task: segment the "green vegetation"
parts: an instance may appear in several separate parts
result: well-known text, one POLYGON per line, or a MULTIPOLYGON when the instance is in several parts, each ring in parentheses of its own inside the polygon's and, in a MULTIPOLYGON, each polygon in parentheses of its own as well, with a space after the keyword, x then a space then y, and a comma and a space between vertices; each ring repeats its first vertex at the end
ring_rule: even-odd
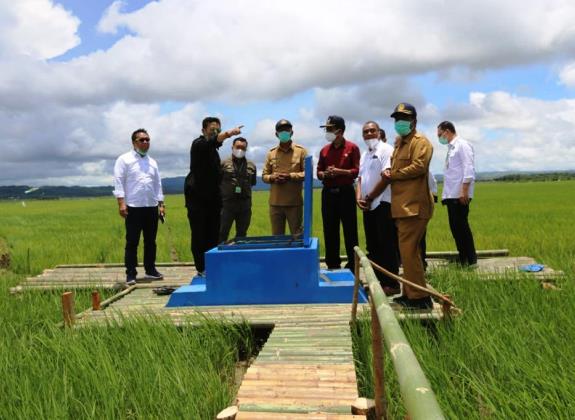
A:
MULTIPOLYGON (((0 202, 0 233, 11 253, 10 271, 0 271, 0 362, 0 418, 27 418, 96 417, 100 418, 159 417, 213 418, 214 413, 226 406, 234 395, 233 372, 238 347, 249 347, 250 333, 244 325, 232 330, 213 323, 200 328, 179 330, 162 319, 152 324, 139 319, 114 328, 90 328, 69 332, 56 328, 55 323, 61 319, 58 293, 28 293, 14 297, 6 291, 28 274, 36 274, 57 264, 99 262, 122 262, 124 228, 113 198, 47 201, 0 202)), ((433 326, 407 322, 405 330, 446 414, 451 418, 574 418, 575 412, 571 403, 575 398, 575 387, 571 378, 575 361, 575 309, 574 300, 575 248, 571 232, 575 206, 575 181, 516 183, 479 183, 471 207, 470 220, 478 249, 508 248, 512 255, 534 256, 539 262, 565 272, 567 279, 557 284, 562 290, 546 290, 536 281, 510 277, 495 281, 480 280, 470 272, 451 269, 435 272, 431 281, 436 288, 452 295, 465 314, 451 322, 433 326)), ((182 196, 167 196, 168 223, 160 227, 158 239, 158 261, 170 261, 173 247, 181 261, 191 261, 189 231, 182 196)), ((427 231, 428 251, 454 250, 445 209, 439 205, 427 231)), ((364 320, 355 344, 362 394, 370 395, 368 323, 364 320)), ((255 193, 251 235, 269 235, 267 192, 255 193)), ((387 372, 390 409, 395 418, 403 414, 392 369, 388 361, 387 372)), ((322 237, 319 194, 315 192, 314 235, 322 237)), ((78 308, 89 306, 89 291, 77 297, 78 308)), ((360 246, 365 247, 360 218, 360 246)))

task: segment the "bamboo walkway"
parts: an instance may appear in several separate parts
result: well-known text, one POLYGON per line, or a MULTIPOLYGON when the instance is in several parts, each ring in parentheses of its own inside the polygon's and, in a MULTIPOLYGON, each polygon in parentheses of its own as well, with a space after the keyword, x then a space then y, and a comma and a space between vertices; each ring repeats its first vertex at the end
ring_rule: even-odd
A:
MULTIPOLYGON (((15 293, 29 289, 62 289, 87 288, 120 289, 124 288, 125 275, 123 264, 84 264, 82 265, 59 265, 52 269, 45 269, 41 275, 28 278, 19 285, 10 290, 15 293)), ((518 267, 536 263, 535 259, 528 257, 498 257, 479 258, 476 273, 479 277, 489 280, 501 278, 507 275, 515 275, 518 271, 518 267)), ((165 276, 167 282, 171 285, 177 286, 189 284, 191 278, 195 273, 194 263, 159 263, 158 268, 165 276)), ((540 280, 553 280, 564 274, 545 265, 543 271, 532 273, 526 273, 525 278, 536 278, 540 280)), ((430 271, 448 265, 448 258, 437 258, 450 256, 450 253, 432 253, 428 261, 430 271)), ((154 284, 139 277, 138 281, 139 285, 154 284)))

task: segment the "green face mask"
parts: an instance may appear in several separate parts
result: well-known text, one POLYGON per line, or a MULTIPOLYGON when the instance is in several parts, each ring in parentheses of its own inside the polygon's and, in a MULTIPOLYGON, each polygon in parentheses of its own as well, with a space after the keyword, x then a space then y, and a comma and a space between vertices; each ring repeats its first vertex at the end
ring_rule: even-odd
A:
POLYGON ((443 145, 447 145, 449 143, 446 137, 442 136, 440 137, 439 138, 439 143, 443 145))
POLYGON ((287 131, 280 131, 282 132, 278 132, 278 137, 280 141, 280 142, 284 143, 290 141, 291 139, 291 132, 287 131))
POLYGON ((410 121, 400 120, 399 120, 395 122, 394 126, 397 133, 399 135, 403 137, 407 136, 412 130, 410 121))
POLYGON ((146 156, 147 152, 148 151, 143 151, 136 147, 135 150, 139 155, 143 157, 146 156))

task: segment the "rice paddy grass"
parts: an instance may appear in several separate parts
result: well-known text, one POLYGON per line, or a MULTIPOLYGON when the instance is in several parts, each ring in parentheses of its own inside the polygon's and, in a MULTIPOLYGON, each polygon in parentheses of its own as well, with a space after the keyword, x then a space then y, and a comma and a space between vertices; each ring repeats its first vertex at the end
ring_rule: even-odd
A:
MULTIPOLYGON (((0 272, 0 378, 0 418, 73 418, 211 418, 231 401, 235 392, 233 380, 239 347, 249 347, 250 333, 246 326, 231 327, 210 323, 204 327, 180 330, 161 319, 151 323, 139 319, 113 328, 88 328, 65 332, 54 325, 61 319, 58 293, 27 293, 18 297, 8 295, 8 289, 27 275, 40 273, 43 269, 62 264, 122 261, 124 228, 112 197, 95 199, 20 202, 0 202, 0 234, 11 251, 11 268, 0 272)), ((451 295, 464 314, 450 322, 437 324, 404 323, 404 330, 448 418, 544 418, 574 418, 575 387, 572 380, 575 362, 575 314, 573 277, 575 273, 575 250, 572 223, 575 213, 575 181, 515 183, 479 183, 471 206, 470 219, 477 249, 509 248, 511 255, 529 256, 566 274, 556 285, 559 290, 541 288, 539 281, 509 276, 488 282, 470 272, 452 268, 434 272, 431 281, 435 288, 451 295)), ((158 261, 170 261, 176 255, 180 261, 191 261, 189 231, 182 196, 167 196, 168 217, 158 234, 158 261)), ((362 396, 372 395, 369 367, 369 328, 365 317, 354 342, 362 396)), ((428 251, 454 250, 444 207, 438 205, 427 234, 428 251)), ((250 235, 268 235, 270 230, 266 192, 255 193, 250 235)), ((386 367, 388 399, 392 418, 401 418, 404 412, 388 358, 386 367)), ((322 238, 319 193, 315 192, 314 235, 322 238)), ((77 307, 89 306, 89 291, 77 297, 77 307)), ((359 218, 360 247, 366 246, 359 218)))

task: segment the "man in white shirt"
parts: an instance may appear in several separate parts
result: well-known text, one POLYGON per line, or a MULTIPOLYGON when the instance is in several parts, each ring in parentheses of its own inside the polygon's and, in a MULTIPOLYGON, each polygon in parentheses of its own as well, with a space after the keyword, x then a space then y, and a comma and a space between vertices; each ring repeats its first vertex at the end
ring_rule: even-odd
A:
MULTIPOLYGON (((394 148, 385 142, 385 134, 374 121, 368 121, 363 126, 362 133, 367 149, 361 156, 356 196, 357 205, 363 210, 363 222, 367 249, 369 258, 376 263, 394 274, 399 274, 398 244, 397 233, 394 221, 391 215, 391 188, 386 188, 381 192, 377 191, 376 187, 381 180, 382 173, 385 168, 390 166, 390 159, 394 148), (383 139, 380 137, 383 132, 383 139)), ((400 285, 396 280, 388 277, 376 271, 376 275, 386 295, 400 294, 400 285)))
POLYGON ((137 250, 141 233, 143 232, 144 244, 144 257, 145 279, 162 280, 164 276, 157 271, 155 264, 156 254, 156 237, 159 217, 163 219, 165 215, 165 208, 160 175, 156 161, 147 155, 150 145, 150 137, 145 129, 141 128, 132 133, 132 150, 120 156, 116 161, 114 169, 114 194, 118 202, 120 216, 125 219, 126 233, 125 258, 126 276, 126 283, 131 286, 136 284, 137 270, 137 250))
POLYGON ((447 145, 448 149, 445 164, 443 183, 442 203, 447 206, 450 227, 459 255, 459 261, 462 266, 473 266, 478 262, 472 233, 468 222, 469 204, 473 197, 475 176, 474 159, 474 150, 471 144, 457 135, 454 125, 449 121, 444 121, 438 125, 437 134, 441 144, 447 145))

